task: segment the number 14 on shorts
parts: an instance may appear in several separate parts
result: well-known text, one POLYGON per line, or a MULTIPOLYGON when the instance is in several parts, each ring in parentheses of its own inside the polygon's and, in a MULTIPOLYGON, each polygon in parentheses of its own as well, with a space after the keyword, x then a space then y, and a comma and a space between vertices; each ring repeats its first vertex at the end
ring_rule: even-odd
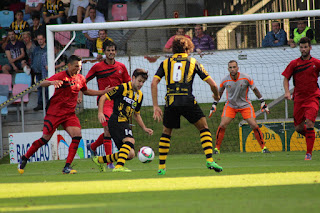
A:
POLYGON ((125 135, 127 136, 128 135, 132 136, 132 130, 130 129, 125 129, 125 135))

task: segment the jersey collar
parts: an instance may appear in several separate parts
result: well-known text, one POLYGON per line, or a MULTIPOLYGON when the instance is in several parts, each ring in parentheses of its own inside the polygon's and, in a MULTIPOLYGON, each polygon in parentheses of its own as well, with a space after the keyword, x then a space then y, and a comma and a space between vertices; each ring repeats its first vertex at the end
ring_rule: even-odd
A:
POLYGON ((172 56, 174 58, 179 58, 179 57, 183 58, 187 58, 188 57, 188 53, 177 53, 172 56))

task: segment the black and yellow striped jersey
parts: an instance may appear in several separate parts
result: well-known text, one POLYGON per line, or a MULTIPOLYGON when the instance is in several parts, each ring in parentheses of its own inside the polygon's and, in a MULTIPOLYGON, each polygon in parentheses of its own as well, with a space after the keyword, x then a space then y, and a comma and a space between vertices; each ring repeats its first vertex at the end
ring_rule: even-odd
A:
POLYGON ((198 74, 200 78, 204 81, 211 77, 204 68, 195 58, 189 57, 187 53, 178 53, 167 59, 162 62, 156 73, 154 77, 160 79, 165 76, 166 84, 167 88, 166 101, 166 106, 188 106, 192 105, 196 103, 195 99, 192 93, 192 86, 195 74, 198 74))
POLYGON ((113 115, 117 115, 118 117, 118 122, 129 122, 129 119, 132 115, 133 111, 137 112, 135 113, 140 113, 140 110, 143 98, 143 94, 142 94, 141 90, 134 92, 132 86, 132 82, 127 82, 129 83, 124 83, 116 87, 112 90, 105 94, 108 100, 114 100, 113 115))
POLYGON ((51 2, 51 0, 47 0, 43 5, 43 14, 46 16, 50 16, 57 15, 63 13, 64 13, 65 8, 64 10, 63 2, 60 0, 56 0, 56 2, 54 3, 51 2))
POLYGON ((21 21, 19 24, 17 21, 13 21, 15 22, 12 22, 9 28, 15 32, 16 36, 16 37, 18 40, 22 40, 22 33, 26 31, 29 31, 29 26, 28 22, 24 21, 21 21))

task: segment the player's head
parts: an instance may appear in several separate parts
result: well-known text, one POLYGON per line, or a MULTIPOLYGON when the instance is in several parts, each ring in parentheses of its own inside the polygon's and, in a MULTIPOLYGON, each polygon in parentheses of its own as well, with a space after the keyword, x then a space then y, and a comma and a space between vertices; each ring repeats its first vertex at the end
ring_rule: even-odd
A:
POLYGON ((110 60, 114 60, 116 53, 117 47, 115 43, 111 41, 107 40, 107 41, 103 43, 103 48, 105 56, 106 54, 106 59, 110 60))
POLYGON ((229 71, 231 76, 235 77, 238 73, 239 68, 238 65, 237 61, 233 60, 232 60, 228 62, 228 71, 229 71))
POLYGON ((311 48, 312 50, 311 43, 311 42, 309 38, 308 37, 305 37, 301 38, 299 42, 299 46, 302 58, 303 57, 309 57, 310 53, 311 48))
POLYGON ((70 76, 73 76, 80 73, 82 66, 82 62, 80 57, 75 55, 71 55, 68 59, 68 72, 70 76))
POLYGON ((174 40, 172 44, 172 51, 174 54, 177 53, 189 53, 193 51, 194 47, 192 41, 188 38, 184 36, 178 35, 174 38, 174 40))
POLYGON ((136 91, 140 90, 144 83, 148 78, 148 72, 143 69, 139 68, 135 69, 132 75, 132 84, 134 91, 136 91))

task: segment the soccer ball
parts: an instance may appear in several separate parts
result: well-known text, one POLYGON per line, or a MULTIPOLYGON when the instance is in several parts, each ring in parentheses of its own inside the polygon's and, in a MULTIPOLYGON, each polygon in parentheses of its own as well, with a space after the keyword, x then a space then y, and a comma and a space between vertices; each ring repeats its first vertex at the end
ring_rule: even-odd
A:
POLYGON ((150 163, 154 158, 154 151, 149 147, 145 146, 141 148, 138 153, 138 159, 143 163, 150 163))

